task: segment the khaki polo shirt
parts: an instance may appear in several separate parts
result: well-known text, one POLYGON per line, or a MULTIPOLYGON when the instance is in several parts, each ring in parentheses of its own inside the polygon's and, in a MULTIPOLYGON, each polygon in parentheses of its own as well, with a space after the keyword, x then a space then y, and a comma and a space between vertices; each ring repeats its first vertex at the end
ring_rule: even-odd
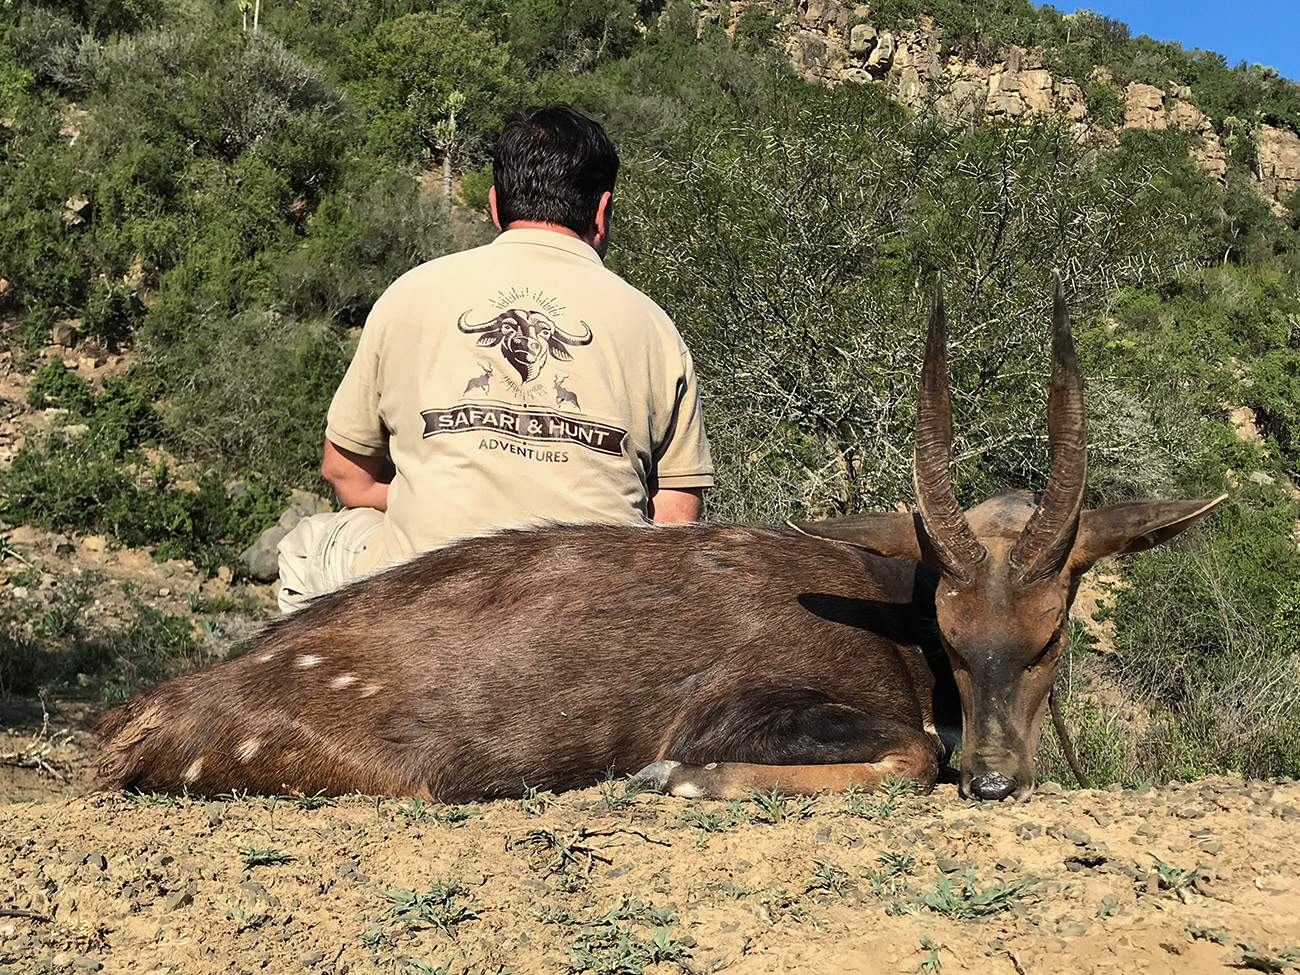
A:
POLYGON ((584 242, 547 230, 509 230, 489 245, 421 265, 401 277, 378 299, 366 323, 356 353, 328 411, 327 438, 338 446, 367 456, 391 455, 397 474, 389 489, 387 514, 380 538, 357 559, 356 573, 384 567, 456 539, 500 528, 536 526, 548 521, 623 524, 646 523, 648 498, 658 488, 708 488, 713 472, 691 357, 670 318, 654 302, 605 268, 596 252, 584 242))

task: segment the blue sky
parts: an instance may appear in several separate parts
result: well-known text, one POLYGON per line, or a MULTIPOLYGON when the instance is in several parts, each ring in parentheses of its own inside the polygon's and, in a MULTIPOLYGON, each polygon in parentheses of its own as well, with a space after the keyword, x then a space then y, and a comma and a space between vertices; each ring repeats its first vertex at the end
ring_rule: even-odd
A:
MULTIPOLYGON (((1187 48, 1198 48, 1216 51, 1234 65, 1241 60, 1275 67, 1284 77, 1300 80, 1300 0, 1241 0, 1209 3, 1201 0, 1093 0, 1085 5, 1096 13, 1127 23, 1133 36, 1146 34, 1157 40, 1178 40, 1187 48)), ((1076 6, 1068 2, 1056 2, 1052 4, 1064 12, 1072 12, 1076 6)))

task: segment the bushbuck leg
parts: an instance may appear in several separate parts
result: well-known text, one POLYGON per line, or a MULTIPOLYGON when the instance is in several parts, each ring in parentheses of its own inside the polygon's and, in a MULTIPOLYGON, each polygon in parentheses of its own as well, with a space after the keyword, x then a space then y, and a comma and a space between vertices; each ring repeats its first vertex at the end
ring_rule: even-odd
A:
POLYGON ((892 755, 878 762, 790 765, 765 765, 742 763, 711 763, 707 765, 691 765, 670 761, 663 761, 647 767, 634 777, 634 782, 683 798, 732 799, 742 797, 747 789, 777 790, 785 794, 809 795, 823 790, 844 791, 852 787, 877 788, 889 774, 916 780, 922 793, 933 789, 937 765, 931 757, 927 763, 919 748, 914 752, 892 755))
POLYGON ((738 698, 739 708, 728 713, 701 714, 708 722, 697 735, 682 736, 682 728, 660 750, 659 760, 636 775, 638 782, 682 797, 737 798, 749 787, 801 794, 859 786, 875 789, 888 774, 911 777, 925 793, 934 787, 941 750, 937 737, 910 723, 873 716, 861 710, 825 700, 812 691, 786 691, 784 704, 773 708, 770 694, 755 690, 738 698))

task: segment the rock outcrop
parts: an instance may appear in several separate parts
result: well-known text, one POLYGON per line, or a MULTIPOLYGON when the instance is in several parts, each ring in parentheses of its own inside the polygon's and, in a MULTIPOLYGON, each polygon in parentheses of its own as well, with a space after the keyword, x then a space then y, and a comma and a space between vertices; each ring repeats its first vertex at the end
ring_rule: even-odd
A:
POLYGON ((1284 204, 1291 195, 1300 191, 1300 136, 1290 130, 1280 129, 1266 124, 1261 126, 1258 138, 1259 180, 1264 194, 1276 204, 1284 204))
POLYGON ((1124 92, 1125 112, 1124 128, 1137 128, 1151 130, 1176 129, 1194 133, 1200 140, 1190 148, 1190 154, 1209 174, 1221 180, 1226 172, 1226 158, 1218 135, 1209 119, 1190 101, 1191 89, 1171 83, 1169 93, 1153 85, 1130 83, 1124 92))
MULTIPOLYGON (((916 108, 931 102, 949 119, 989 116, 1015 120, 1056 113, 1069 120, 1080 130, 1114 138, 1112 130, 1091 116, 1082 86, 1073 79, 1055 77, 1043 66, 1041 52, 1008 46, 999 61, 991 64, 959 59, 942 53, 942 32, 929 17, 921 17, 916 25, 895 31, 881 30, 869 22, 869 6, 861 3, 851 10, 838 0, 760 0, 775 15, 794 68, 804 78, 826 84, 878 82, 888 84, 897 99, 916 108)), ((1213 177, 1222 180, 1228 165, 1220 138, 1209 118, 1194 105, 1189 88, 1171 81, 1165 88, 1133 82, 1121 91, 1104 68, 1097 68, 1089 81, 1110 87, 1124 103, 1123 127, 1156 130, 1176 129, 1197 135, 1188 153, 1213 177)), ((1259 190, 1277 205, 1300 188, 1300 135, 1265 125, 1259 133, 1259 190)), ((729 30, 751 0, 731 0, 729 30)), ((723 20, 711 7, 706 20, 723 20)))

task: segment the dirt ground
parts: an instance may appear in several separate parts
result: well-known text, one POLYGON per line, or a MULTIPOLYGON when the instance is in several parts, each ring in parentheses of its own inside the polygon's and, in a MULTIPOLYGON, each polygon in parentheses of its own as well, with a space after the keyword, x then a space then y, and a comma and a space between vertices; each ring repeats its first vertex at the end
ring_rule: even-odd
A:
POLYGON ((801 800, 694 802, 657 796, 623 797, 621 785, 471 807, 437 807, 358 796, 332 801, 231 796, 216 800, 111 794, 60 795, 86 786, 86 740, 80 736, 50 758, 73 763, 73 782, 61 786, 0 776, 11 802, 0 810, 0 972, 474 972, 635 971, 1051 973, 1279 971, 1300 961, 1300 783, 1210 779, 1137 792, 1067 791, 1050 783, 1026 805, 968 803, 948 784, 929 797, 819 796, 807 809, 801 800))

